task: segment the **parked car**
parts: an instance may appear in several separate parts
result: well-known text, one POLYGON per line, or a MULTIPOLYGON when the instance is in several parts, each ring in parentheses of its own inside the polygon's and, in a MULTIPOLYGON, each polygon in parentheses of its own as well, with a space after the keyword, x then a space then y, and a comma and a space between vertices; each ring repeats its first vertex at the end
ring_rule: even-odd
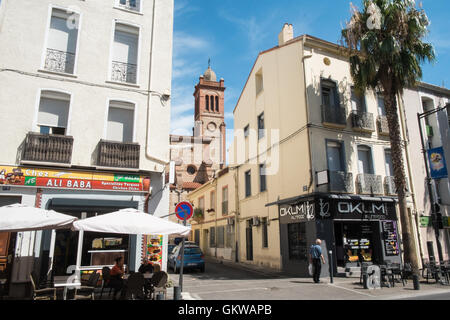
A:
MULTIPOLYGON (((190 244, 185 244, 184 253, 184 258, 183 269, 200 269, 201 273, 205 271, 205 265, 204 256, 201 250, 197 245, 188 243, 190 244)), ((181 244, 175 248, 173 252, 169 257, 168 265, 175 273, 179 273, 181 265, 181 244)))

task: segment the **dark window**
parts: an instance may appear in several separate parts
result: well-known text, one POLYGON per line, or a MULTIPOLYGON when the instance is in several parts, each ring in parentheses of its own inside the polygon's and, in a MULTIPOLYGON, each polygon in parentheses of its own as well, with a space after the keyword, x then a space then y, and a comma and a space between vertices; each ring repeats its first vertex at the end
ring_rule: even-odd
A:
POLYGON ((219 112, 219 99, 217 95, 215 98, 215 104, 216 112, 219 112))
POLYGON ((195 166, 191 165, 189 167, 188 165, 187 172, 191 175, 192 175, 196 173, 196 169, 195 166))
POLYGON ((268 248, 268 231, 267 218, 263 218, 262 221, 262 244, 263 248, 268 248))
POLYGON ((211 111, 214 111, 214 97, 212 96, 210 96, 210 99, 211 111))
POLYGON ((342 143, 333 141, 327 141, 326 145, 327 149, 327 157, 328 169, 331 171, 345 171, 344 161, 344 157, 342 143))
POLYGON ((244 137, 248 137, 249 135, 249 125, 247 125, 244 129, 244 137))
POLYGON ((308 252, 306 236, 306 230, 305 223, 295 223, 291 224, 288 224, 288 240, 289 260, 302 260, 306 261, 308 252))
POLYGON ((246 172, 245 173, 245 196, 247 197, 251 196, 251 172, 250 170, 246 172))
POLYGON ((264 113, 261 113, 258 117, 257 121, 258 123, 258 139, 259 139, 263 138, 265 134, 264 129, 265 129, 264 124, 264 113))
POLYGON ((199 247, 200 243, 200 231, 201 230, 197 229, 195 231, 195 241, 196 245, 198 245, 199 247))
POLYGON ((224 226, 220 226, 222 227, 217 227, 217 247, 220 248, 224 248, 225 241, 224 228, 225 230, 224 226))
POLYGON ((259 166, 260 178, 260 192, 266 191, 266 169, 264 164, 262 164, 259 166))
POLYGON ((210 230, 210 247, 214 247, 216 246, 215 242, 216 244, 215 233, 215 227, 211 227, 210 230))
POLYGON ((210 111, 209 110, 209 97, 208 94, 205 98, 206 106, 206 110, 210 111))
POLYGON ((351 100, 352 110, 355 111, 361 112, 365 112, 366 109, 364 95, 360 94, 352 87, 351 90, 351 100))
POLYGON ((322 80, 321 88, 322 94, 322 102, 324 106, 331 107, 339 107, 339 97, 336 86, 336 83, 332 81, 326 80, 322 80))

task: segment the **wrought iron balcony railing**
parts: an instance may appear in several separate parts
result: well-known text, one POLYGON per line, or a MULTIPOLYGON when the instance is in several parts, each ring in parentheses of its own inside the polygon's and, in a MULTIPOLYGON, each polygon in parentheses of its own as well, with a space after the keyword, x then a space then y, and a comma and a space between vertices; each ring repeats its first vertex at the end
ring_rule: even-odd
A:
POLYGON ((323 124, 335 127, 341 127, 341 128, 345 127, 347 123, 346 116, 346 109, 343 107, 337 107, 331 106, 323 105, 321 106, 322 116, 322 122, 323 124))
POLYGON ((353 111, 352 114, 352 126, 354 130, 358 131, 367 132, 371 132, 375 131, 374 118, 372 113, 353 111))
POLYGON ((140 0, 119 0, 119 7, 127 9, 127 10, 140 11, 139 5, 140 7, 140 0))
POLYGON ((357 188, 357 193, 362 194, 383 194, 382 177, 381 175, 367 174, 359 174, 358 173, 356 182, 357 188))
POLYGON ((386 116, 378 116, 377 121, 377 122, 378 133, 381 135, 389 136, 389 130, 387 118, 386 116))
POLYGON ((329 177, 328 192, 333 192, 352 193, 354 192, 353 179, 353 175, 351 172, 337 171, 329 171, 329 177))
POLYGON ((72 155, 73 143, 73 137, 61 135, 53 135, 29 132, 26 137, 22 157, 23 162, 24 161, 51 162, 58 163, 70 164, 72 155))
POLYGON ((125 143, 102 140, 100 140, 98 147, 98 156, 97 165, 105 167, 130 168, 139 168, 140 152, 140 145, 136 143, 125 143))
MULTIPOLYGON (((395 184, 395 180, 393 176, 386 176, 384 180, 385 194, 388 195, 396 195, 397 193, 397 189, 395 184)), ((405 182, 406 186, 406 190, 407 194, 410 190, 409 187, 409 181, 407 178, 405 182)))
POLYGON ((137 65, 135 64, 124 63, 122 62, 113 61, 112 64, 112 69, 111 80, 114 81, 128 83, 135 84, 137 80, 137 65))
POLYGON ((62 73, 73 74, 74 72, 75 54, 58 50, 52 49, 47 49, 44 68, 49 71, 62 73))

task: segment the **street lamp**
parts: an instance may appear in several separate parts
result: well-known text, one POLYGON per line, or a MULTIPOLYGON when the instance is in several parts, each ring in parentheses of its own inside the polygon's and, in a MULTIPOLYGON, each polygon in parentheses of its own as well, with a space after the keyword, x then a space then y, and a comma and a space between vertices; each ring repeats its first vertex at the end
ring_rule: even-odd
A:
POLYGON ((439 217, 438 212, 439 205, 434 198, 432 187, 432 181, 428 164, 427 153, 425 146, 423 134, 422 127, 421 119, 429 116, 445 109, 448 109, 450 105, 448 103, 446 106, 433 110, 422 113, 417 113, 420 134, 422 147, 422 151, 424 159, 427 178, 427 183, 428 193, 430 198, 431 210, 432 222, 435 233, 436 242, 438 251, 439 261, 439 269, 438 267, 439 274, 439 278, 442 279, 441 266, 443 262, 443 257, 442 248, 440 240, 440 236, 438 218, 439 217))

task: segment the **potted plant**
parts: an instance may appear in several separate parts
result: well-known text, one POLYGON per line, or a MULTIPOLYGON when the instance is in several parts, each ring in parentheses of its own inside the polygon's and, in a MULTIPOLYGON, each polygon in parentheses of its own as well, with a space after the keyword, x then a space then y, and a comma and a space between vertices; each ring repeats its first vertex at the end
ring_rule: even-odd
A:
POLYGON ((195 208, 193 213, 193 217, 194 221, 196 221, 198 223, 202 222, 204 218, 204 214, 202 209, 200 208, 195 208))

